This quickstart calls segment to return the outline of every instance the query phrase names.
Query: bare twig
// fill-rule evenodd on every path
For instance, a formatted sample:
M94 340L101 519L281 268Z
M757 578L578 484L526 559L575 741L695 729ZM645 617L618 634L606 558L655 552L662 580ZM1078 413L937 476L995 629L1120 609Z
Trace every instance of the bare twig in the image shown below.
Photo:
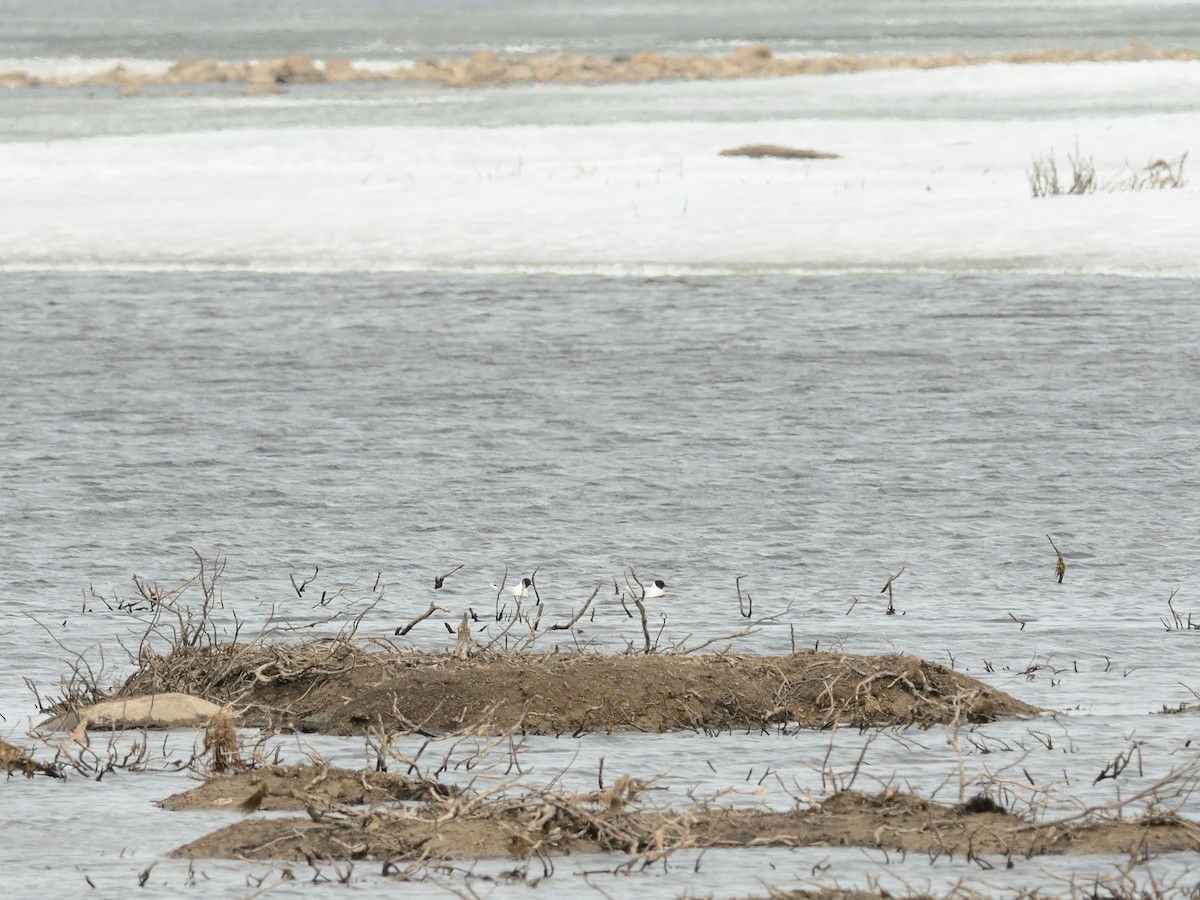
M460 563L441 575L435 576L434 583L434 589L441 589L446 579L463 567Z
M739 605L739 614L744 618L752 618L753 612L753 603L752 596L747 592L745 596L746 600L744 604L740 583L741 579L748 576L738 575L735 580Z
M565 624L555 624L550 627L550 630L570 630L579 620L585 613L599 592L603 582L598 582L592 593L574 616Z
M895 609L893 599L893 582L901 576L906 570L906 565L902 565L900 569L895 575L890 575L880 592L881 593L887 592L889 601L886 615L895 615Z
M394 634L398 636L402 636L406 635L418 624L428 618L433 614L438 611L449 613L450 609L431 602L428 609L404 625L396 628Z
M298 585L294 574L289 573L289 579L298 596L302 597L305 589L317 578L319 571L319 567L315 565L313 574Z
M1063 583L1064 578L1067 565L1066 560L1055 544L1053 540L1048 533L1046 535L1056 554L1056 558L1055 573L1059 584Z

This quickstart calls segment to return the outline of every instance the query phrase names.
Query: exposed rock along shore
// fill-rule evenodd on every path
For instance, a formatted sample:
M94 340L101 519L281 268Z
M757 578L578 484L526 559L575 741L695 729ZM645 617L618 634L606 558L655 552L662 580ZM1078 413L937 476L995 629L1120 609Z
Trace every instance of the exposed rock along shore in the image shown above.
M320 63L305 55L261 61L222 62L203 58L182 59L159 73L132 72L121 66L83 76L43 78L23 71L0 73L0 87L19 88L40 87L113 86L133 95L146 86L183 86L220 83L243 84L247 92L278 92L293 84L368 82L420 83L455 88L474 88L535 83L590 84L644 82L664 80L719 80L860 72L891 69L927 69L996 63L1015 64L1138 61L1199 61L1200 52L1190 48L1160 49L1137 43L1123 49L1042 49L995 55L975 55L953 52L919 56L869 56L847 55L823 58L780 58L764 45L742 47L726 57L697 54L664 55L651 51L609 58L565 52L539 56L504 58L487 50L466 58L437 59L427 56L416 63L383 70L356 67L345 59L331 59Z

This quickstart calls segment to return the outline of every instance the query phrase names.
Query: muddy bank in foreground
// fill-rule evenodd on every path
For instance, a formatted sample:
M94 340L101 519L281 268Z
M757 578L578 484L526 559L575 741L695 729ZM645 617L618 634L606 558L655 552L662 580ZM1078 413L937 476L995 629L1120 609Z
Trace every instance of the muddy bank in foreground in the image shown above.
M846 790L806 809L779 812L694 807L680 812L641 808L639 783L623 776L607 789L580 795L542 791L490 800L462 797L440 799L406 811L365 810L332 812L317 800L306 803L308 818L248 819L217 831L175 851L174 857L264 860L340 860L369 858L393 864L441 859L515 858L615 851L651 861L681 849L759 846L856 846L949 856L1027 856L1068 853L1151 853L1200 850L1200 826L1170 815L1138 819L1077 819L1034 824L1004 810L982 795L958 806L944 805L888 789L876 796ZM248 772L240 780L222 779L227 794L255 796Z
M737 729L859 727L991 721L999 717L1036 714L1040 710L965 675L920 658L899 656L868 657L811 651L782 656L650 654L608 655L581 653L490 653L467 657L406 651L365 651L346 641L230 646L180 649L166 657L147 657L117 696L180 691L239 708L242 724L342 735L402 731L439 735L470 730L476 733L576 734L589 732L691 730L710 733Z
M414 779L382 771L355 771L321 765L268 765L231 775L211 777L201 785L188 791L170 796L159 804L164 809L178 811L182 810L236 808L246 811L298 811L310 808L330 809L336 806L381 804L402 801L425 801L449 797L457 793L453 788L419 777Z

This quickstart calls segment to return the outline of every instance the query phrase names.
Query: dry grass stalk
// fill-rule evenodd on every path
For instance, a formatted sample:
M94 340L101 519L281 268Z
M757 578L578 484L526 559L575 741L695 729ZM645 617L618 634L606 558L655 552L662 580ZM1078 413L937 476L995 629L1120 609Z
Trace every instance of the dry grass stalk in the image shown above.
M213 772L222 773L232 769L245 769L246 763L240 758L240 746L234 720L233 710L229 705L212 716L204 732L203 752L211 757L209 764Z
M35 774L42 774L61 779L63 775L60 766L46 764L36 760L29 754L7 741L0 739L0 763L9 778L15 773L19 772L28 778L32 778Z
M1053 152L1034 159L1027 173L1033 197L1092 194L1101 186L1097 177L1093 160L1082 156L1077 146L1074 155L1068 154L1071 171L1070 184L1060 182L1057 162ZM1153 160L1140 169L1128 164L1127 174L1109 179L1102 187L1107 192L1173 189L1186 186L1184 169L1188 153L1184 152L1174 163L1162 158Z
M1052 546L1056 554L1055 575L1059 584L1063 583L1067 566L1066 560L1063 555L1059 550L1051 537L1048 534L1046 535Z
M1027 173L1033 197L1037 198L1064 194L1077 195L1093 193L1097 185L1094 164L1090 157L1085 159L1076 147L1074 154L1067 154L1071 167L1071 183L1067 185L1059 180L1057 161L1053 151L1043 157L1035 158L1030 169Z
M1177 588L1172 590L1167 602L1171 615L1171 622L1160 616L1160 621L1168 631L1175 630L1200 630L1200 623L1193 622L1192 614L1189 613L1185 621L1173 607L1173 600L1179 590Z
M109 731L105 740L94 744L87 730L88 721L82 721L65 740L57 739L53 733L30 732L32 736L54 753L52 768L63 773L69 772L98 781L113 771L138 772L161 766L176 769L188 765L188 760L177 757L170 748L168 734L163 732L161 745L152 750L146 731Z
M457 637L453 655L461 659L466 659L469 655L469 649L473 643L470 631L470 625L468 612L464 612L461 617L460 623L457 632Z
M228 671L217 662L225 659L230 667L235 665L238 651L246 646L237 643L242 625L236 620L232 635L226 634L217 624L215 614L224 607L223 592L224 558L218 557L209 562L193 549L198 565L197 573L179 584L165 589L135 574L133 581L137 594L132 598L110 600L92 589L91 597L111 611L126 614L141 627L131 650L119 637L118 641L137 670L133 678L146 686L140 693L162 693L173 689L159 690L150 670L159 668L168 656L207 657L211 664L205 670L210 681L220 681ZM34 684L25 679L42 712L61 713L74 711L114 698L117 689L107 685L104 674L107 664L103 647L97 648L98 664L93 666L84 653L69 651L44 624L38 623L72 659L69 678L62 680L59 697L43 697ZM210 692L198 678L184 692L206 697ZM260 643L276 631L269 620L250 643ZM200 589L200 602L194 605L186 598L195 586ZM85 612L94 612L95 606L89 608L85 597ZM126 697L138 691L125 691Z
M1028 173L1032 194L1035 198L1058 195L1063 192L1058 179L1057 161L1051 154L1049 157L1035 158Z
M23 681L34 696L39 710L44 713L66 712L80 709L103 701L112 697L112 687L108 685L108 678L105 674L107 662L102 646L97 649L98 660L94 667L84 652L69 650L46 625L30 616L33 620L69 658L67 675L60 678L58 696L43 696L39 689L29 677L22 676Z
M1084 159L1076 148L1075 154L1068 156L1072 170L1072 183L1067 192L1068 194L1079 195L1093 193L1096 188L1096 181L1094 164L1091 158Z
M1184 187L1187 182L1183 172L1188 154L1184 152L1174 163L1162 158L1150 162L1140 169L1130 165L1127 176L1114 179L1106 188L1111 191L1134 191L1175 189Z
M133 576L134 585L150 616L145 620L147 635L160 634L165 635L173 646L191 647L217 644L221 640L213 613L224 608L223 587L225 559L219 555L210 562L193 549L198 565L197 574L172 588L164 590L140 576ZM200 586L201 602L198 608L179 601L192 585ZM142 607L133 607L130 612L141 612Z

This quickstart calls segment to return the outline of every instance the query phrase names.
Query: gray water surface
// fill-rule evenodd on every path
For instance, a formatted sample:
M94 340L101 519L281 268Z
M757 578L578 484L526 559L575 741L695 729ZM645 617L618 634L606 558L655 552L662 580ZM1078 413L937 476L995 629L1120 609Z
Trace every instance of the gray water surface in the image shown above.
M167 579L191 570L191 548L225 554L240 594L272 597L290 573L315 564L347 580L383 572L399 609L422 606L430 575L461 561L463 596L503 573L545 565L539 577L556 601L569 602L629 564L672 583L670 610L701 628L727 621L735 575L751 576L762 602L798 605L806 634L829 637L857 620L843 615L851 595L872 591L903 562L908 613L966 634L1011 610L1066 627L1087 618L1090 633L1155 622L1171 588L1197 585L1198 322L1192 282L1106 279L738 278L659 280L537 277L7 274L0 278L0 419L4 424L0 583L17 605L41 611L74 605L83 584L128 585L132 572ZM1049 531L1072 562L1065 585L1053 584Z
M577 0L348 0L335 4L314 0L207 0L202 4L180 0L113 0L100 5L83 0L0 0L5 26L0 33L0 58L61 57L144 59L172 59L195 56L223 59L268 58L304 52L318 58L414 59L424 55L466 55L482 49L532 53L565 50L612 55L641 51L725 53L745 44L768 43L778 52L811 55L850 53L912 54L944 51L997 52L1047 46L1120 47L1139 40L1157 46L1196 46L1200 41L1200 4L1193 2L1100 2L1040 4L1019 0L974 0L970 3L921 0L889 0L866 3L834 3L827 0L758 0L734 5L716 0L640 0L636 2L581 2Z
M1197 516L1200 325L1193 282L1161 280L903 277L640 279L370 275L338 276L29 273L0 275L0 579L3 728L18 740L35 709L21 675L52 688L69 660L66 649L104 648L111 675L119 678L128 618L80 600L85 588L128 596L134 573L171 585L194 572L193 550L227 557L223 624L318 616L288 581L320 567L319 589L383 584L387 601L364 618L360 637L386 637L433 600L432 575L463 564L435 599L450 607L408 637L431 650L453 645L443 623L495 603L487 583L542 567L537 576L549 621L565 619L593 588L630 566L669 585L652 614L660 648L732 633L748 623L738 615L735 577L755 596L755 614L778 616L735 646L757 654L808 646L920 654L966 671L1060 715L1042 724L1004 723L984 729L970 765L1018 759L1034 779L1091 804L1134 792L1192 756L1193 717L1152 714L1194 699L1196 633L1163 628L1171 590L1179 611L1200 611ZM533 748L554 771L580 762L585 780L598 752L624 770L675 769L668 801L680 801L691 783L714 793L768 764L783 770L788 791L812 787L828 735L754 735L711 742L698 734L543 743ZM5 879L27 891L54 867L55 836L75 827L37 815L57 786L40 782L35 796L0 785L28 832ZM957 770L954 755L940 733L907 735L875 756L872 777L933 791ZM135 858L106 861L97 839L81 843L80 867L128 888L139 869L213 823L167 816ZM607 592L568 644L612 649L642 635ZM136 816L137 798L170 792L140 781L137 791L69 787L73 814ZM1145 770L1092 786L1092 778L1132 740L1145 740ZM940 880L927 861L908 869L859 854L853 877L884 871ZM748 886L736 857L713 868L714 884ZM223 896L243 876L223 863L207 896ZM878 588L903 565L891 618ZM1069 561L1064 584L1055 583L1049 533ZM168 893L188 876L165 863L155 883ZM837 757L850 767L859 743L847 736ZM1052 750L1028 736L1031 729L1053 733ZM822 859L805 852L795 868L807 872ZM764 878L782 860L758 855ZM795 802L777 785L769 803ZM1011 878L1042 879L1031 866ZM592 893L578 878L563 889Z

